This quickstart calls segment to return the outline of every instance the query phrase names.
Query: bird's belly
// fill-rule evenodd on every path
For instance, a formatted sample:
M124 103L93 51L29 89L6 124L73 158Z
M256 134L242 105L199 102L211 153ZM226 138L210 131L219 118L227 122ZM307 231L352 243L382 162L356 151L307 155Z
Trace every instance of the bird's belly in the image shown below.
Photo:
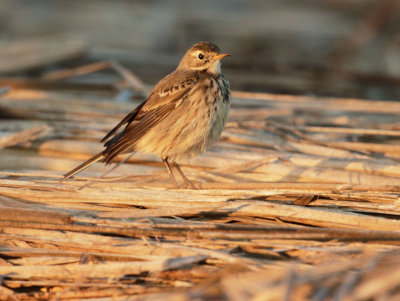
M157 155L161 157L167 157L172 161L174 161L193 156L197 153L205 151L206 147L217 141L220 136L225 125L230 105L228 101L221 100L210 104L205 103L191 106L183 106L162 120L158 125L154 127L136 143L135 150Z

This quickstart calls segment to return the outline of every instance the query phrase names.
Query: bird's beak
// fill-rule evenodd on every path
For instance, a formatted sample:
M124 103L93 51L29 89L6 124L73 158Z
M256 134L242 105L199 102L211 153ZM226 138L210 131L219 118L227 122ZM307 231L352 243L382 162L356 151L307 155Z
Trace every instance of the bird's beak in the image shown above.
M219 60L223 58L232 55L227 53L221 53L223 54L216 55L214 58L215 61Z

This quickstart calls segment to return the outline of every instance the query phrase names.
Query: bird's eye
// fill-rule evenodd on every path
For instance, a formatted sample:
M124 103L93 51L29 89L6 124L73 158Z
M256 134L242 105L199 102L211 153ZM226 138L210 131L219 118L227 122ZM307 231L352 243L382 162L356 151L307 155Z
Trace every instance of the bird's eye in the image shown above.
M199 52L198 57L201 61L204 57L205 56L201 53L200 54Z

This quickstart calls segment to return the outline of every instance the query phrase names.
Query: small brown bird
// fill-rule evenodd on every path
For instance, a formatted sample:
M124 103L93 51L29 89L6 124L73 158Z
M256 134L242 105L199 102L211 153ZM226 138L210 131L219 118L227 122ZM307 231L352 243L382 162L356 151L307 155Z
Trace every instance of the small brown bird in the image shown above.
M102 139L105 149L101 152L64 175L61 181L64 181L97 161L102 160L108 165L120 154L139 151L160 156L164 163L174 185L179 188L171 166L175 166L186 184L194 186L185 176L176 161L202 152L219 138L226 122L230 105L230 88L229 83L221 73L221 65L220 60L231 54L221 53L219 48L215 44L208 42L199 42L191 47L185 54L175 71L163 78L154 88L147 99L131 112ZM124 124L125 126L122 130L118 131Z

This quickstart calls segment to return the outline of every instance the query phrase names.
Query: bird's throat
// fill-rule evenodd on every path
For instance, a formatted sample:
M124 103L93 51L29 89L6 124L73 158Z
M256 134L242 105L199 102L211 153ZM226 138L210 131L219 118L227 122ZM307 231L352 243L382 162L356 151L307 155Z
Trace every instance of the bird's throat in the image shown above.
M209 67L207 70L207 72L212 74L217 75L221 73L221 64L219 60L215 62L211 65Z

